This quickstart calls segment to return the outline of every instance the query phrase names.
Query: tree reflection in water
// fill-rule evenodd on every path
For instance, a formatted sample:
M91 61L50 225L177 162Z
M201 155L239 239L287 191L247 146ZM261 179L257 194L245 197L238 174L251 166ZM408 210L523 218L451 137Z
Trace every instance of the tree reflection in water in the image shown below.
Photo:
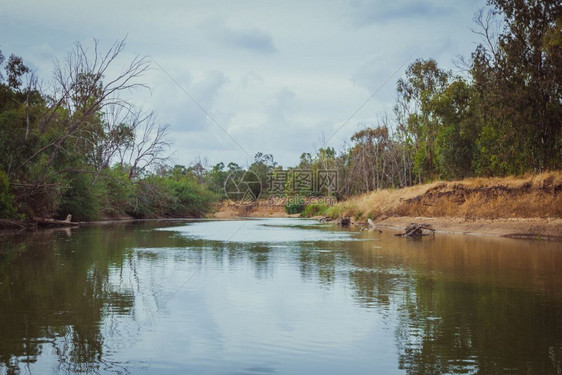
M157 312L163 310L174 295L164 288L164 280L177 273L185 280L197 269L231 272L244 265L253 271L252 280L273 281L282 270L295 269L303 284L316 285L325 290L345 288L348 297L340 303L353 303L361 309L377 315L394 334L394 342L383 343L397 347L397 369L413 374L458 373L525 373L562 374L562 267L562 246L558 243L488 239L442 235L417 241L394 237L390 234L355 233L350 240L291 242L223 242L186 237L175 232L151 230L156 226L176 224L147 224L83 228L4 237L0 245L0 365L8 373L17 373L32 365L52 372L56 362L56 371L77 373L128 372L128 364L114 360L113 355L139 339Z

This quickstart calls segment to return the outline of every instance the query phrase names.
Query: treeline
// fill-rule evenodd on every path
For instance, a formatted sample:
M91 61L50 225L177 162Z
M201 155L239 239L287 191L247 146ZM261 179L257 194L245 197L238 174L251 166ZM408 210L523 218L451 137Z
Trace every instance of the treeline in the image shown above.
M397 82L397 101L392 114L383 120L379 126L363 128L351 138L352 146L341 154L348 169L343 173L347 178L344 190L348 195L386 187L400 187L437 179L459 179L475 176L505 176L559 169L562 165L562 3L554 1L527 0L523 1L489 0L490 9L486 13L483 9L475 16L476 32L484 40L471 55L471 59L458 61L463 73L457 74L439 68L434 59L418 60L409 66L404 77Z
M90 50L78 42L64 61L56 63L53 82L49 86L49 90L40 90L37 77L18 56L12 55L6 60L0 51L0 62L6 73L0 75L0 218L19 219L30 219L34 217L62 217L72 213L74 220L87 220L127 215L139 218L167 216L199 216L210 211L215 196L204 187L198 185L195 176L187 171L167 168L165 154L169 144L166 133L166 126L158 123L154 114L145 112L123 97L127 92L146 87L138 80L149 67L147 59L137 57L120 68L115 65L125 45L123 41L116 43L103 53L96 40ZM118 70L118 75L110 74Z
M53 83L48 91L39 91L36 77L17 56L0 57L5 70L0 80L0 217L17 218L40 216L65 216L71 213L77 220L126 215L140 218L162 216L198 216L210 211L214 200L227 197L228 176L249 170L261 183L261 187L248 184L255 196L267 197L275 193L310 195L334 195L341 198L382 188L403 187L438 179L459 179L475 176L505 176L559 169L562 165L562 2L550 0L488 0L489 10L479 12L475 17L476 32L483 40L472 53L470 59L460 61L461 73L441 69L433 59L415 60L397 84L397 100L394 108L377 123L363 125L340 150L324 145L314 154L303 153L298 164L287 168L280 166L271 154L257 153L252 164L245 169L233 162L209 166L202 161L186 166L169 167L164 155L167 148L166 127L158 123L154 115L136 107L122 97L127 91L144 88L139 79L149 66L147 60L137 57L120 69L112 68L124 47L124 42L117 43L103 54L95 43L93 55L78 43L65 60L56 64ZM306 185L306 176L298 171L336 171L337 185ZM121 71L117 77L109 71Z
M338 171L338 188L335 194L343 197L383 188L403 187L438 179L450 180L478 176L495 176L518 175L560 169L562 164L562 3L555 1L524 0L520 1L488 0L489 11L482 10L475 15L475 33L482 37L482 43L473 51L469 60L460 59L459 63L461 72L457 74L441 69L433 59L417 60L407 68L405 76L397 82L397 100L392 112L387 114L376 124L364 125L341 150L323 146L315 154L303 153L298 166L282 169L270 154L266 160L260 152L249 169L257 173L266 187L269 178L264 168L275 175L296 169L333 170ZM216 177L231 171L232 163L227 169L222 163L210 169L208 182L217 190L223 187ZM288 181L286 193L308 193L295 191L293 181ZM320 195L326 191L315 191Z

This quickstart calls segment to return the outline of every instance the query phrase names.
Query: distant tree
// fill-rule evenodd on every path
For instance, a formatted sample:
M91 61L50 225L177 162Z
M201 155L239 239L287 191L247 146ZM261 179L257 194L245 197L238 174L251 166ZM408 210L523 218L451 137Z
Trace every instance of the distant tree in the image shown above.
M5 58L0 48L0 66L2 65L5 59ZM3 82L4 79L2 74L0 70L0 83Z
M15 89L19 89L22 83L21 77L26 73L30 72L30 69L26 66L25 66L21 57L15 56L13 53L9 58L7 62L5 67L7 75L8 83L9 86ZM0 60L3 60L3 55L2 57Z

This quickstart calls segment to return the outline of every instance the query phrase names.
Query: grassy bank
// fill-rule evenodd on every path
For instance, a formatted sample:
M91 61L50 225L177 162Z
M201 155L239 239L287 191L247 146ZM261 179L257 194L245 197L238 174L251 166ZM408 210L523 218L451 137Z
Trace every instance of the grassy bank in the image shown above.
M446 182L441 181L400 189L392 189L380 190L347 199L334 206L319 211L310 209L310 213L329 216L334 218L348 216L358 220L374 219L381 220L390 217L452 217L468 219L555 218L562 218L562 171L554 171L530 176L497 178L475 178Z

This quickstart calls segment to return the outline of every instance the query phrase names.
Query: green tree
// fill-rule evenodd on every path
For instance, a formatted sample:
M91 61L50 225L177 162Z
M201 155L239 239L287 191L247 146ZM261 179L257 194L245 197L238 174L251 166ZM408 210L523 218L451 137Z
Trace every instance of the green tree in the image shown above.
M547 168L559 168L561 164L560 146L562 115L562 80L560 72L562 61L560 28L562 16L562 4L558 1L524 0L517 1L499 0L489 0L488 3L503 23L503 29L496 42L488 43L487 47L481 44L473 54L472 73L480 112L479 118L482 124L482 132L478 140L479 150L477 165L480 174L493 174L520 173L530 170L543 170Z
M451 73L440 70L435 60L417 60L407 68L405 79L400 79L397 84L397 89L400 104L407 109L406 123L404 127L410 134L413 141L414 155L414 169L420 181L435 178L438 174L436 168L436 140L439 129L440 123L433 110L432 103L437 95L442 94L446 90Z

